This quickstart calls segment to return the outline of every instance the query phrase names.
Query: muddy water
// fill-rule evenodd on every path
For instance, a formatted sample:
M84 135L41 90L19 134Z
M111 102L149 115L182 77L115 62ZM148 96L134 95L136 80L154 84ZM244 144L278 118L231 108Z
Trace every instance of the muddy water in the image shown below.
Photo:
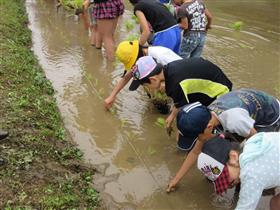
M27 8L30 20L30 25L33 35L33 49L48 77L51 81L56 91L56 98L67 129L78 146L85 154L86 160L94 164L99 171L94 180L97 189L101 191L101 196L106 200L108 209L216 209L211 198L213 188L194 167L181 183L179 190L169 196L165 192L165 188L170 176L174 175L184 159L185 155L176 150L174 137L168 138L163 129L155 125L156 118L162 117L150 106L150 102L142 91L130 92L126 89L118 96L113 112L105 112L103 106L103 98L109 94L122 73L122 65L118 63L111 63L103 59L103 51L97 50L89 45L88 36L81 22L75 20L75 17L61 10L57 14L54 0L27 0ZM280 39L279 0L255 1L224 1L212 0L206 2L215 19L213 28L209 34L203 56L218 64L234 82L235 88L244 87L251 87L264 90L280 98L280 54L279 49ZM124 24L131 16L131 6L127 4L125 14L120 22L116 36L117 42L125 39L131 34L136 32L137 28L132 32L128 32ZM240 32L232 30L229 25L236 21L241 21L245 24ZM264 197L258 207L266 209L268 200Z

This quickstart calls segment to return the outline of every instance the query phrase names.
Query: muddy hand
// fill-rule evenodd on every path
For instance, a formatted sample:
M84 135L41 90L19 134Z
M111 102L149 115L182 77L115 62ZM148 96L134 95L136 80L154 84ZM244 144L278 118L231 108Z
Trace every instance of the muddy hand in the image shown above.
M107 97L104 101L104 107L108 110L111 108L114 102L114 98L110 97Z
M170 116L168 116L165 122L165 127L168 135L171 136L171 135L173 131L172 122L173 124L173 118Z
M177 184L172 178L171 180L167 186L166 192L169 193L170 193L176 190L176 184Z
M176 186L171 186L169 183L166 190L167 194L168 193L174 192L176 190Z
M174 131L172 126L168 127L166 127L166 131L169 137L170 135L171 137L172 132Z

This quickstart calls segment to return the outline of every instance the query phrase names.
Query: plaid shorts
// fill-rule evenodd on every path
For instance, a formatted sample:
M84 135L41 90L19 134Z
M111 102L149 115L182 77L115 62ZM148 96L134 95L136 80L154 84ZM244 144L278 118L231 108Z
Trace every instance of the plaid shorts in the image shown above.
M93 14L94 18L99 19L113 19L123 14L124 12L124 5L122 1L123 0L108 0L105 2L97 3L96 2L93 10Z

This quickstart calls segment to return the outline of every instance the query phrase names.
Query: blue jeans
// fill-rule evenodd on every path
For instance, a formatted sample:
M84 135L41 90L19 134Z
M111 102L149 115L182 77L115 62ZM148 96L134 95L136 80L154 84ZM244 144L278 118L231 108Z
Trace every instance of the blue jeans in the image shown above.
M181 44L180 51L179 55L183 58L198 57L200 57L202 53L206 37L206 33L204 32L190 32L185 36L184 36Z

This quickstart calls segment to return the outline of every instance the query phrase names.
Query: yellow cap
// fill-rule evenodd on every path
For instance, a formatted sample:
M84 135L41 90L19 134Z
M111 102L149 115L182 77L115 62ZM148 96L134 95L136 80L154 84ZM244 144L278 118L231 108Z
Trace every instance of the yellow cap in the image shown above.
M133 40L135 41L124 41L119 44L116 51L116 55L119 60L124 64L126 70L131 70L132 67L135 63L138 56L139 48L139 44L138 40Z

